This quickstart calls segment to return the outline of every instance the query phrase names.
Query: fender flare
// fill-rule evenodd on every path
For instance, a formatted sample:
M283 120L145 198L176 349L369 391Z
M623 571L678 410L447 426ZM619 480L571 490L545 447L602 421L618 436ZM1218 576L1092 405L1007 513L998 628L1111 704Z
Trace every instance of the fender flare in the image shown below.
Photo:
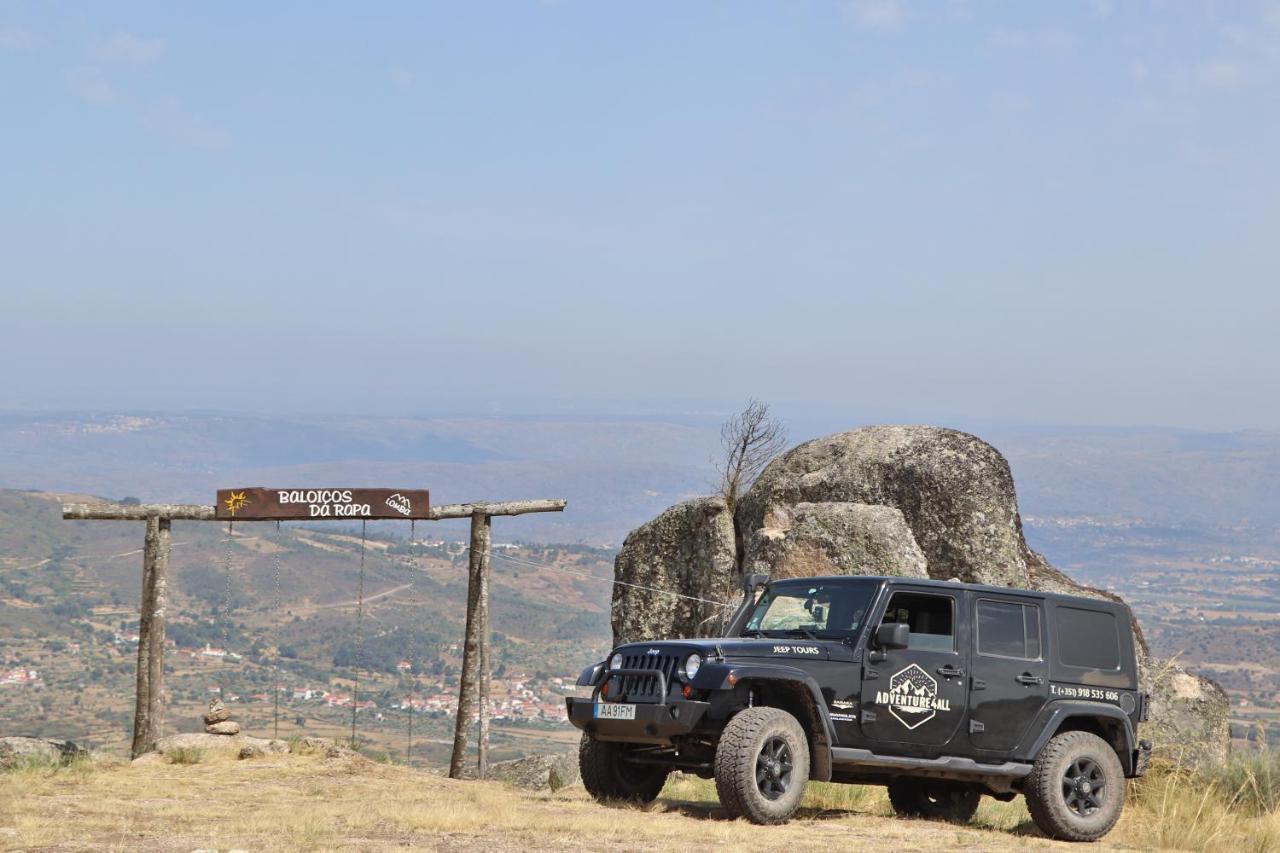
M600 678L604 671L607 661L603 661L587 667L582 671L576 683L576 686L583 687L594 687L599 682Z
M1025 747L1019 751L1028 761L1033 761L1063 723L1072 718L1082 718L1094 720L1105 719L1108 723L1119 724L1122 742L1116 752L1127 777L1133 770L1134 752L1138 746L1132 720L1118 707L1107 703L1073 700L1064 700L1045 705L1031 731L1036 735L1023 743Z
M831 750L836 742L835 730L819 685L809 673L798 668L775 664L744 664L717 663L704 665L692 682L694 687L714 691L731 691L744 682L772 682L786 685L791 689L798 689L812 704L810 714L817 718L819 726L812 732L811 767L810 778L815 781L829 781L831 776Z

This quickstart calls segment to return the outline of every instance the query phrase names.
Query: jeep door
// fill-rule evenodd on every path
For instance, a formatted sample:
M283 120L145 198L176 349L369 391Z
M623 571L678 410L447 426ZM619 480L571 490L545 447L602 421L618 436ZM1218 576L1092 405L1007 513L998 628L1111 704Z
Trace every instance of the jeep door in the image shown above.
M859 720L870 750L881 751L880 744L891 745L892 751L924 758L952 751L940 749L952 740L966 711L968 684L966 673L969 644L964 611L966 592L895 584L888 587L884 603L875 615L871 626L896 623L909 625L907 649L878 649L874 647L874 629L869 632L872 645L866 650Z
M975 592L972 596L974 643L968 731L971 745L976 750L1008 750L1018 744L1046 701L1048 694L1048 668L1044 654L1045 628L1043 601L1032 597L1024 598Z

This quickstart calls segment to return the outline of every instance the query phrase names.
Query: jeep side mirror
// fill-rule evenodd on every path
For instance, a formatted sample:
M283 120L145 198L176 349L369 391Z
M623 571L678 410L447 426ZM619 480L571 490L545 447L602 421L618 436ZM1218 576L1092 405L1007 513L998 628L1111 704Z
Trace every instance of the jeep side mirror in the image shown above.
M909 625L904 623L888 623L879 625L874 636L874 644L876 648L885 650L896 649L906 649L909 645Z

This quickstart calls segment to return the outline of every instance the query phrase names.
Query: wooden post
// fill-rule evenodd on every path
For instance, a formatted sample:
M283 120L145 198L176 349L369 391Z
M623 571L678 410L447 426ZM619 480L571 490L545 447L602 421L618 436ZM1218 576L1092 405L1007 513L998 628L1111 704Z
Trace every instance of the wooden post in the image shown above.
M164 713L164 675L166 628L167 588L171 540L171 520L167 518L158 518L151 587L148 676L149 703L148 720L149 729L146 736L144 749L148 749L163 735Z
M481 512L471 514L471 533L469 557L467 609L463 653L454 741L449 774L450 778L460 779L465 761L469 729L476 715L476 706L479 694L477 672L480 662L481 620L479 611L483 572L489 549L490 518Z
M487 515L478 516L482 527L484 547L480 554L479 589L477 597L477 612L479 647L479 696L478 759L477 768L478 778L485 779L488 771L488 758L490 711L490 650L489 605L490 549L492 541L491 528L491 517Z
M143 571L138 639L135 698L135 712L131 750L132 757L136 758L145 752L150 731L151 694L150 690L151 616L150 605L153 599L154 587L154 571L159 541L159 518L149 516L146 520L143 554Z

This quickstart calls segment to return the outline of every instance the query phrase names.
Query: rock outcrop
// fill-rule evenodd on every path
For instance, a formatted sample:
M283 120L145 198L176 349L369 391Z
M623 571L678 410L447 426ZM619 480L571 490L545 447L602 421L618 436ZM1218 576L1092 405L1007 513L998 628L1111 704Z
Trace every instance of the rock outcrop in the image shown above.
M1221 761L1226 758L1230 748L1229 701L1223 689L1214 681L1187 671L1173 662L1150 659L1143 673L1143 687L1151 696L1150 720L1142 729L1142 736L1152 741L1157 754L1183 763L1196 764Z
M248 746L261 748L264 752L289 752L288 744L283 741L262 739L241 735L219 735L221 734L199 733L183 733L162 737L152 746L150 752L134 760L139 760L149 754L167 755L171 753L192 750L196 750L214 755L221 755L239 757L242 750Z
M66 763L77 756L86 754L85 750L73 742L53 739L10 736L0 738L0 770L7 770L29 763L37 763L41 765L54 765Z
M730 602L741 583L733 518L721 498L704 498L679 503L630 533L615 563L615 578L624 583L614 584L612 625L615 636L630 639L661 636L700 636L715 623L724 609L708 602ZM678 590L687 598L673 599L650 589Z
M859 503L898 509L928 562L928 576L940 579L958 578L967 582L1028 587L1028 570L1012 475L1007 462L994 447L969 434L953 430L919 426L866 427L800 444L770 464L742 500L736 516L745 541L756 531L771 528L771 519L801 504ZM907 574L886 562L861 573Z
M761 527L753 531L744 544L744 573L764 572L773 577L800 577L836 574L883 574L908 577L928 578L927 561L900 511L892 507L848 502L815 503L804 502L789 506L772 505Z
M568 752L545 755L533 755L518 759L495 763L490 768L490 776L520 789L553 792L577 783L579 779L579 766L577 750Z
M736 603L743 573L767 572L771 577L861 574L947 579L1119 600L1115 595L1073 581L1025 544L1011 468L997 449L971 434L929 426L870 426L821 438L796 446L769 465L731 513L721 498L701 498L678 504L630 533L616 560L612 620L615 643L651 638L706 636L718 630L725 608L694 599ZM1135 623L1143 688L1152 694L1151 722L1143 732L1162 753L1195 761L1224 755L1229 746L1227 699L1219 686L1172 663L1150 659L1140 627ZM690 598L672 599L637 587L654 587L674 591Z

